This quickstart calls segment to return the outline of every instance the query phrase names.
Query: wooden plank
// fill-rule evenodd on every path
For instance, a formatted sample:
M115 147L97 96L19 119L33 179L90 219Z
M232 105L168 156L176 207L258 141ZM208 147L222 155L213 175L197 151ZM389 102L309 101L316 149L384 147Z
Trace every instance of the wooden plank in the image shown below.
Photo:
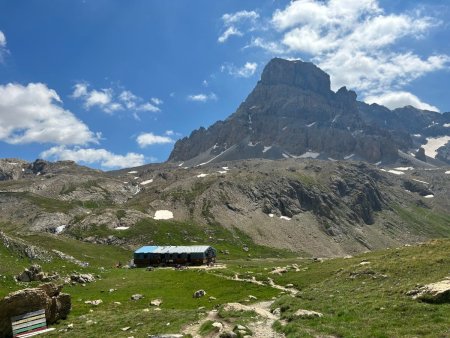
M42 323L45 325L46 325L46 321L45 317L43 318L38 318L34 320L31 320L31 321L19 324L14 324L12 325L13 331L16 330L23 328L24 328Z
M54 329L56 328L46 328L48 329L37 330L32 332L21 334L16 336L16 338L26 338L34 336L45 333L56 330Z
M37 315L41 314L45 314L45 309L40 309L42 310L39 310L31 312L25 314L12 317L11 316L11 320L12 322L20 320Z
M18 321L12 322L12 325L19 325L23 323L26 323L30 321L36 320L42 318L46 319L45 314L41 314L36 316L35 316L24 319Z
M13 335L17 335L17 334L26 332L40 328L45 327L46 327L46 323L40 323L38 324L34 324L36 325L29 326L25 328L18 329L13 331Z

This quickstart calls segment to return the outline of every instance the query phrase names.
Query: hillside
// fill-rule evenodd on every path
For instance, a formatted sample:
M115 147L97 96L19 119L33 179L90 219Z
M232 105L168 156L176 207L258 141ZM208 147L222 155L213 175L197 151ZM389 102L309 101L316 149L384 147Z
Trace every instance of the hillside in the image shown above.
M337 256L421 241L426 239L449 236L450 232L448 169L379 168L365 163L348 161L336 162L300 159L286 159L281 161L261 160L234 161L191 168L181 167L168 163L106 173L82 167L70 162L47 162L21 163L2 159L3 168L16 167L18 174L12 179L0 182L0 201L2 230L12 234L48 233L93 243L118 245L127 248L133 248L145 244L189 244L201 241L213 243L221 249L241 253L244 246L261 247L250 255L269 248L319 256ZM4 169L4 176L11 172Z

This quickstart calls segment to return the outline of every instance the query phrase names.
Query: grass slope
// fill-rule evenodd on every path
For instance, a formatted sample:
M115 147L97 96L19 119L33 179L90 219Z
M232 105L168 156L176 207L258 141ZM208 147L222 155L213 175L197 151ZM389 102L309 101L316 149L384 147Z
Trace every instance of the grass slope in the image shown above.
M288 337L312 337L329 335L339 337L448 337L450 333L450 304L429 304L416 301L407 296L406 292L420 285L441 280L450 274L450 240L436 240L422 245L372 252L345 259L333 259L317 262L307 258L274 258L256 259L243 256L227 260L227 268L213 271L198 270L178 271L169 268L150 271L143 269L117 269L112 267L118 260L127 261L130 257L131 252L117 247L90 244L67 238L50 235L28 235L23 240L35 243L48 250L57 249L89 263L88 267L83 268L59 259L42 264L45 271L57 271L63 276L73 271L94 273L100 277L96 282L85 285L65 286L64 291L72 295L73 309L68 319L56 325L57 330L66 328L69 323L73 323L73 329L62 332L54 332L48 336L87 337L142 337L154 333L180 332L182 327L204 317L206 311L229 302L245 302L249 295L257 296L259 302L277 297L272 307L281 309L281 320L274 325ZM15 282L12 277L30 264L29 260L19 258L0 245L0 297L11 291L34 285ZM236 275L265 282L269 276L279 285L293 284L300 292L294 297L285 295L269 286L229 280L224 278ZM324 318L300 319L293 314L299 309L315 310L324 314ZM299 271L291 270L280 275L269 273L276 267L293 263L299 265ZM208 296L198 299L192 298L192 293L199 289L205 289ZM163 301L160 312L150 305L150 301L157 298ZM104 301L98 306L88 305L84 301L98 299ZM143 299L134 302L130 298L135 292L144 295ZM131 327L126 331L121 330L126 327Z

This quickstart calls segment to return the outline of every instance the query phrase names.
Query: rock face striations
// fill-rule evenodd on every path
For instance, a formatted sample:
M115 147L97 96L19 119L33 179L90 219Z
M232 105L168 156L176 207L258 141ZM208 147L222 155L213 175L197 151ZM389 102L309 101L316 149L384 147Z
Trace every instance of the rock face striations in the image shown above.
M330 76L311 63L275 58L267 64L256 87L239 107L236 112L224 121L219 121L207 129L201 128L193 132L190 136L178 141L168 161L190 161L192 165L227 160L258 158L278 159L283 158L359 159L374 163L381 161L388 163L398 159L398 149L405 151L415 146L417 142L425 143L425 138L418 140L412 139L410 134L422 132L424 128L440 118L436 133L448 132L450 128L444 128L446 116L438 113L423 111L411 107L407 107L393 111L378 105L367 105L356 100L356 93L344 87L335 92L330 89ZM421 117L417 122L411 122L410 114Z

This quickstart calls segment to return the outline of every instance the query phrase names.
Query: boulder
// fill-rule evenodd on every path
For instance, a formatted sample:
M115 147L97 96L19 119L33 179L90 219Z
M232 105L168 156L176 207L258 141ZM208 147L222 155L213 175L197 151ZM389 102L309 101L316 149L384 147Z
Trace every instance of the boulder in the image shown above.
M212 327L214 327L217 332L219 332L223 330L223 324L219 322L214 322L210 325L212 325Z
M417 299L425 302L434 303L450 303L450 277L439 282L426 285L420 288L408 292L408 295L412 296L413 299Z
M91 274L72 274L70 277L71 281L75 283L83 284L90 283L95 281L95 277Z
M135 294L131 296L131 300L132 300L136 301L141 299L145 297L141 294Z
M206 291L201 289L202 290L197 290L195 293L194 291L193 298L200 298L206 295Z
M319 318L323 317L323 314L318 312L308 310L300 309L296 311L294 315L295 317L307 319L312 318Z
M163 302L161 299L155 299L154 301L153 299L150 303L150 305L159 307Z
M239 336L236 333L231 331L229 331L221 333L219 337L222 338L236 338Z
M45 309L47 324L52 324L61 319L65 319L71 310L71 298L69 294L60 293L61 287L49 282L36 288L28 288L11 293L7 296L0 300L0 337L12 337L11 321L11 317L20 315L38 310Z

